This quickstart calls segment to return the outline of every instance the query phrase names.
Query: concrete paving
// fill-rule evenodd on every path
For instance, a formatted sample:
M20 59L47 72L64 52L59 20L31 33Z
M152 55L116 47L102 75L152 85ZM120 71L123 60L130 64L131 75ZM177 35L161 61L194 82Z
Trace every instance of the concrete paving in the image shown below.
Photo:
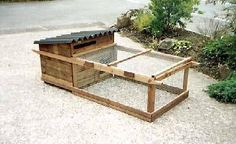
M149 0L94 0L55 0L53 1L34 2L18 3L0 3L0 34L5 34L23 32L38 31L53 30L57 29L74 28L88 27L95 26L108 26L113 25L116 21L116 19L120 14L125 12L130 9L138 8L142 8L150 2ZM205 5L205 0L202 0L199 6L198 6L200 10L204 12L204 14L200 15L196 13L194 14L192 19L193 23L187 23L187 29L197 32L208 32L211 28L210 32L214 30L213 22L220 23L225 23L223 9L228 5L223 5L219 4L215 5L211 4Z
M33 48L37 49L37 45L33 45L33 41L38 39L81 30L96 29L95 28L71 29L53 31L31 32L18 34L4 35L0 36L1 41L0 46L0 143L7 144L40 144L44 143L51 144L55 143L59 144L78 143L82 144L93 143L103 144L118 143L152 144L161 143L195 143L193 144L206 143L232 144L236 143L236 105L219 103L215 99L211 99L204 91L208 85L216 82L215 80L205 75L194 70L190 70L190 94L189 98L167 113L152 123L145 122L141 120L128 115L75 96L69 92L43 83L40 79L41 72L40 68L39 57L30 50ZM127 38L116 35L116 41L119 45L123 45L129 47L142 49L142 46Z

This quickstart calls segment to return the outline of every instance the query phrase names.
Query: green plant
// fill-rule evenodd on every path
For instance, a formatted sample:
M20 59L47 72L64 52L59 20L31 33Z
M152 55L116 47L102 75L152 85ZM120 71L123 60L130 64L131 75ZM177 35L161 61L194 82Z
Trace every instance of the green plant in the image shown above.
M162 35L165 32L169 32L173 30L173 29L177 24L182 27L186 26L185 25L183 21L182 22L183 19L188 20L191 18L191 14L194 10L194 6L198 4L199 2L199 0L151 0L150 7L150 11L151 9L153 16L154 14L154 18L150 26L150 29L153 35L158 36Z
M203 55L204 61L209 61L211 65L225 64L227 64L232 70L236 70L236 37L235 35L233 36L225 36L221 38L214 40L210 41L203 49Z
M153 16L150 11L146 10L142 10L140 11L139 11L137 15L135 20L134 21L134 25L137 30L142 31L142 30L147 28L149 27L151 22L152 22L153 18Z
M212 97L216 99L217 101L229 103L236 103L236 73L233 73L231 77L224 81L221 81L215 84L213 84L209 86L208 85L208 89L207 91L210 97Z
M192 48L192 43L188 41L182 40L181 41L177 41L175 42L173 48L172 46L172 51L173 49L174 53L178 55L180 53L185 53L190 49Z
M154 41L149 44L149 48L156 50L157 50L159 43L157 40L152 40Z

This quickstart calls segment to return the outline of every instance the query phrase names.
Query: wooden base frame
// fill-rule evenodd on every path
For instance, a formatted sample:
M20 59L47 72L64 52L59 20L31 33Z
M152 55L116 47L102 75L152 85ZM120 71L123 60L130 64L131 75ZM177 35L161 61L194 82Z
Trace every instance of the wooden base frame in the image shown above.
M92 68L96 70L120 77L125 79L144 84L148 87L147 102L147 111L138 110L134 108L111 100L88 92L75 86L73 82L69 82L46 74L42 74L42 80L48 83L65 89L70 91L74 94L81 97L95 102L106 106L120 111L136 117L149 122L152 122L166 112L181 102L188 97L189 93L188 89L187 89L189 68L194 65L197 65L197 63L193 62L191 58L183 58L160 53L151 51L151 50L144 51L129 57L122 60L116 61L107 65L94 62L83 59L71 57L66 57L46 52L42 51L38 51L32 50L42 56L43 56L62 61L76 65L82 66L86 68ZM167 68L159 73L150 76L146 75L138 74L131 72L125 71L112 65L114 65L141 55L148 53L153 53L160 56L169 58L174 59L178 59L179 62ZM155 96L157 85L158 88L178 95L177 97L165 105L160 108L156 110L155 107ZM179 88L167 85L162 83L162 80L182 70L184 71L183 82L183 88Z
M111 108L125 113L138 118L144 120L148 122L152 122L154 121L163 114L168 111L175 106L181 102L188 97L189 91L182 91L177 97L167 104L156 110L152 112L147 112L139 110L111 100L88 92L88 91L74 87L69 83L63 80L58 81L58 79L48 75L44 75L44 73L42 76L42 80L48 83L59 87L70 91L77 96L81 97L86 99Z

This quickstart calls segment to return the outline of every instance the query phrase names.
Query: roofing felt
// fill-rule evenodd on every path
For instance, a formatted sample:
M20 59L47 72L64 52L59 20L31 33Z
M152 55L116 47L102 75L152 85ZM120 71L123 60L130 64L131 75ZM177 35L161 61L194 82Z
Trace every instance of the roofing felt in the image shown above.
M66 44L74 42L79 42L77 41L85 40L101 36L104 36L108 34L113 34L113 33L118 31L118 29L114 28L108 28L110 29L102 30L86 31L74 32L76 33L67 34L59 36L48 38L43 39L36 41L34 41L34 44L64 44L64 43Z

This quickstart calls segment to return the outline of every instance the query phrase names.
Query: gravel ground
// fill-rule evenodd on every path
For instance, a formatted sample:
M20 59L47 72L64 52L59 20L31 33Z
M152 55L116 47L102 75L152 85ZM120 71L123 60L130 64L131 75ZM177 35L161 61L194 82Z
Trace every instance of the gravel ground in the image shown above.
M141 144L145 143L149 144L164 143L227 143L232 144L236 143L236 105L220 103L208 97L204 90L206 86L217 81L209 77L193 70L190 71L190 94L189 98L167 113L153 123L149 123L117 111L75 96L69 92L55 87L44 84L40 79L40 72L39 57L30 50L34 48L38 47L32 44L34 40L50 36L76 31L76 29L68 29L66 30L50 31L26 33L7 35L1 35L0 52L0 143L12 144L15 143L33 144L52 143L66 144L71 143L100 143L104 144L109 143L130 143ZM138 44L133 42L129 39L116 35L116 41L118 44L140 49L143 48Z

